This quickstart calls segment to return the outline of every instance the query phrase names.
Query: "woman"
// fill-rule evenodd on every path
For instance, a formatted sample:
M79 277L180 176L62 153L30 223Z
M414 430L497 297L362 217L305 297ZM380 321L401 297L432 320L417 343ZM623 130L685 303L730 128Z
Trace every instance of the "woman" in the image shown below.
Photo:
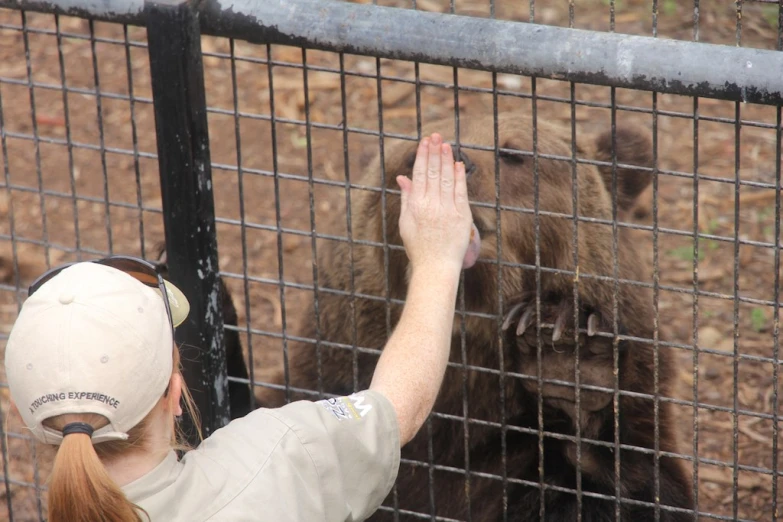
M60 267L43 275L33 286L8 339L5 361L11 395L27 425L41 442L59 445L50 481L48 510L49 522L143 521L326 521L363 520L375 511L391 489L398 470L401 447L413 438L432 409L447 363L460 268L475 263L476 243L467 255L471 226L464 165L454 163L450 147L435 134L421 141L411 179L398 177L402 195L400 229L412 270L407 301L399 323L381 355L368 390L338 399L296 402L277 409L259 409L221 429L179 460L174 448L176 417L182 414L181 403L190 404L181 374L172 330L186 318L189 304L182 293L141 260L115 257Z

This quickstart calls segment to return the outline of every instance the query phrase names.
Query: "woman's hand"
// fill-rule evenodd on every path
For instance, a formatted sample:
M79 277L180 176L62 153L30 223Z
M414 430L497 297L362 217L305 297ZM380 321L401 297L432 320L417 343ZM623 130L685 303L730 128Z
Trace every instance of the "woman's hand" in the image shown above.
M398 175L397 180L402 192L402 203L399 226L405 249L414 271L422 267L459 272L464 267L473 266L477 257L478 233L472 225L472 217L468 201L465 168L462 162L455 163L450 145L443 143L440 135L435 133L429 138L424 138L419 145L411 179ZM467 251L471 242L471 252Z

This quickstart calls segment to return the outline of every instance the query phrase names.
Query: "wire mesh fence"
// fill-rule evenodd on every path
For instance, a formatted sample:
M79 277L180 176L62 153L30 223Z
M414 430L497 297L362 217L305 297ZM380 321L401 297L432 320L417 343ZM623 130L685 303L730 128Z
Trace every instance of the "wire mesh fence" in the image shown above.
M777 520L779 516L779 289L781 106L638 90L426 63L427 48L419 62L298 46L256 43L216 35L201 38L220 273L232 302L223 301L232 412L351 392L367 385L378 353L397 320L405 294L405 257L396 227L396 175L410 168L410 150L423 134L434 129L447 136L470 167L471 204L483 242L479 265L463 273L450 363L439 404L416 440L404 450L399 481L375 520L588 520L593 513L624 520ZM4 177L1 299L5 337L26 294L26 284L48 265L115 252L159 259L165 235L147 35L142 27L3 8L0 12L0 120ZM781 5L777 2L714 3L616 0L560 2L381 0L373 5L762 49L781 49ZM8 520L44 520L51 449L32 442L10 403L2 374L4 496ZM224 34L233 28L201 17L205 32ZM240 395L249 382L253 394Z

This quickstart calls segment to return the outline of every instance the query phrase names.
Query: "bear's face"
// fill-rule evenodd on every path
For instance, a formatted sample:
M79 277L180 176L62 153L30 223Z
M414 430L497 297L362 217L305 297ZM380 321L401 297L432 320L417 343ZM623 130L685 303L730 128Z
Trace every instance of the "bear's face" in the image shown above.
M496 313L498 284L505 302L515 296L535 289L535 266L541 266L548 273L542 274L545 285L556 285L573 277L560 277L551 269L573 271L577 263L582 274L611 275L613 266L612 247L612 197L607 187L611 182L611 168L572 162L571 129L539 120L535 134L527 123L512 114L498 116L496 145L493 117L461 118L460 143L465 145L455 151L455 157L466 164L468 189L474 221L481 235L480 262L465 272L467 310ZM618 127L616 137L617 163L646 166L649 162L651 144L641 130ZM395 178L399 175L411 176L417 146L415 142L396 143L385 155L387 188L398 189ZM649 173L628 169L617 169L617 200L619 213L627 210L650 181ZM578 159L611 161L611 134L605 133L594 143L579 143L576 152ZM399 216L399 197L388 193L386 222L388 241L401 244L397 227ZM426 126L423 133L442 132L445 141L453 141L453 135L443 130L454 126L449 119ZM378 193L372 196L371 212L380 210ZM500 258L504 266L499 278L496 260ZM574 203L579 221L575 223ZM533 156L534 145L538 157Z
M479 262L464 273L465 310L496 315L501 309L504 320L502 328L511 370L534 378L521 379L521 384L528 392L539 393L537 317L540 321L541 375L545 381L540 388L548 405L573 414L576 397L575 381L574 273L613 277L614 264L612 218L611 167L572 162L571 129L539 120L535 134L530 126L510 113L498 117L496 144L493 117L460 118L460 146L454 157L466 164L468 190L473 218L482 238ZM584 278L578 283L580 384L614 388L613 356L612 281ZM617 163L646 167L651 161L651 144L642 130L618 127L615 141ZM616 176L618 214L628 210L650 182L650 174L643 170L618 168ZM417 143L408 142L386 154L387 187L396 189L396 175L411 175ZM612 134L604 132L595 142L577 147L577 158L612 162ZM581 412L597 411L612 403L612 393L582 389L579 396ZM473 337L497 339L497 320L467 316L466 327ZM399 199L390 195L387 199L387 228L398 242ZM430 124L422 133L441 132L445 141L453 142L453 136L443 130L453 126L450 120ZM620 241L621 254L633 253L635 245ZM460 319L455 320L454 337L461 335ZM627 273L632 262L621 266L620 279ZM620 317L619 333L628 333ZM502 260L502 270L498 272L498 258ZM542 267L537 280L535 266ZM574 207L579 221L575 224ZM536 306L537 287L540 297Z

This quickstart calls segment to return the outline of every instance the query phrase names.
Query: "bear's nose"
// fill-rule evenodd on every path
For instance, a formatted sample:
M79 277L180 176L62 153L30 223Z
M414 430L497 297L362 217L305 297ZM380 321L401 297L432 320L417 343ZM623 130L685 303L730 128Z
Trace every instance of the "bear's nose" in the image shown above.
M457 161L461 161L465 164L466 178L471 176L475 172L476 168L475 164L471 161L468 155L458 146L453 147L453 154L455 162Z

